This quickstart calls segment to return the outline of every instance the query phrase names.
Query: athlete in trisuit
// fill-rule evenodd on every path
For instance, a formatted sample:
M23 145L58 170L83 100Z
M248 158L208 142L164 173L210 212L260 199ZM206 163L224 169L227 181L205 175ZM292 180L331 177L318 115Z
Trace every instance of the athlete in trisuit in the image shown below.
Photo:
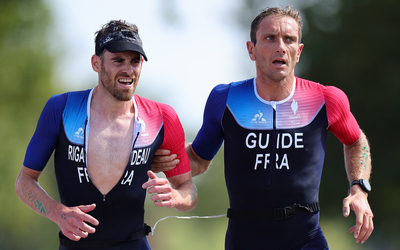
M16 192L20 199L34 211L54 221L61 228L59 249L135 249L146 250L150 248L145 236L149 231L144 222L144 201L147 188L156 206L173 207L179 211L187 211L193 209L197 202L197 191L191 180L189 161L185 149L184 133L176 112L169 106L134 95L144 60L148 61L136 26L122 21L111 21L96 33L96 50L91 60L94 71L98 73L98 84L95 88L83 91L70 92L54 96L49 99L40 116L36 130L28 146L24 162L16 182ZM154 153L159 147L168 148L182 160L174 170L164 172L167 178L158 178L150 169ZM61 203L50 197L40 186L38 179L54 150L55 171Z
M256 78L216 86L209 95L205 109L203 124L192 144L188 144L187 151L191 164L192 176L204 173L224 141L225 177L230 203L228 212L229 222L226 234L225 249L328 249L328 245L319 225L319 207L318 198L325 151L327 131L332 132L344 145L345 164L350 186L349 194L343 201L343 213L346 218L352 209L356 216L356 225L349 230L353 233L356 242L364 243L373 231L373 215L367 199L370 188L368 181L370 177L371 165L369 143L350 110L348 99L342 91L335 87L322 85L318 83L295 77L294 70L304 46L301 42L302 20L297 10L289 6L283 8L269 8L260 13L253 21L251 27L251 41L247 42L247 47L250 58L256 64ZM161 155L154 158L153 169L169 169L174 167L174 156L165 156L165 151L159 150L156 154Z

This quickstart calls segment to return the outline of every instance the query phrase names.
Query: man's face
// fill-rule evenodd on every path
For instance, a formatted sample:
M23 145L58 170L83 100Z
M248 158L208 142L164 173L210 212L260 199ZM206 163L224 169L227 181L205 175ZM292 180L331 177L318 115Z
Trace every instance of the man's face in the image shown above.
M256 33L256 44L249 42L247 43L249 55L252 60L256 62L257 74L258 77L265 77L272 81L277 82L284 80L288 76L292 74L294 75L294 69L296 64L299 60L300 55L304 45L299 43L298 23L293 18L285 16L271 16L263 19Z
M102 57L101 62L101 67L99 73L101 84L113 97L120 101L128 101L132 99L135 90L138 83L143 61L141 57L140 53L132 51L127 51L116 53L112 53L108 51L105 51Z

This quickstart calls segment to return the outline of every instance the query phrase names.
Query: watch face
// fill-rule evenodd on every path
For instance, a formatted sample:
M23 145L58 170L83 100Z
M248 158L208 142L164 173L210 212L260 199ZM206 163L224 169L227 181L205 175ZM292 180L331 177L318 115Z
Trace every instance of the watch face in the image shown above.
M370 192L371 191L371 187L368 181L364 179L359 180L361 181L362 188L363 186L366 190L366 191Z

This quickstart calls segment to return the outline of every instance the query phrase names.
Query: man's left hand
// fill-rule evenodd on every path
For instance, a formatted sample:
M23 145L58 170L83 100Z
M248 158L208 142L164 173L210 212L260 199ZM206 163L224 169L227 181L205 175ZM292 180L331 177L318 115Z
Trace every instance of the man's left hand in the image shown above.
M360 243L362 244L369 238L371 234L374 229L373 220L374 215L373 214L367 199L367 194L360 189L359 187L355 186L351 191L349 195L343 200L343 216L347 218L350 214L350 210L353 210L356 216L356 224L348 231L353 234L356 243Z
M152 171L148 171L147 173L150 179L150 180L143 184L142 187L144 189L149 189L146 191L150 194L154 194L150 196L151 200L153 200L155 205L161 207L170 207L168 208L174 207L174 192L176 192L171 186L168 180L164 178L160 178L155 175Z

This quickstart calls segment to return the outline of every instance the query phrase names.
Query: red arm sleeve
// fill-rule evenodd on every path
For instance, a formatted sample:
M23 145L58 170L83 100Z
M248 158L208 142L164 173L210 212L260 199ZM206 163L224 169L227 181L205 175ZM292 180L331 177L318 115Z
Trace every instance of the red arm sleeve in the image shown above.
M172 170L164 172L167 178L168 177L174 176L186 173L190 171L190 164L185 148L185 138L184 131L177 114L173 108L165 104L161 104L161 110L163 114L164 124L164 139L163 143L160 148L170 150L171 154L177 154L177 157L181 162Z
M347 145L351 145L360 138L361 132L358 124L356 120L350 110L350 105L347 97L343 91L335 87L331 86L322 86L322 90L325 100L327 111L328 116L329 126L328 130L332 132L343 144Z

